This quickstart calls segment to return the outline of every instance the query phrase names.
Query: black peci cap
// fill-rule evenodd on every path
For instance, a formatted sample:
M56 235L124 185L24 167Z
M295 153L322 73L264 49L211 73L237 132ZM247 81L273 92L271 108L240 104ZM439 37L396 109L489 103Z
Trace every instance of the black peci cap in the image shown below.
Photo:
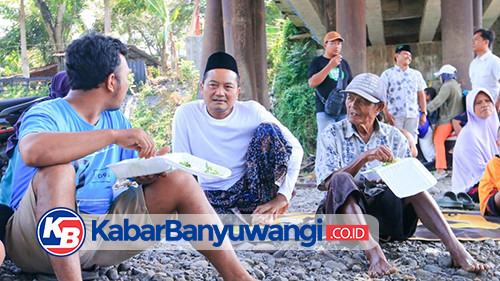
M216 69L228 69L234 71L237 75L238 73L239 75L236 61L233 56L230 55L224 52L218 52L211 54L207 61L206 67L204 73L208 72L209 70Z

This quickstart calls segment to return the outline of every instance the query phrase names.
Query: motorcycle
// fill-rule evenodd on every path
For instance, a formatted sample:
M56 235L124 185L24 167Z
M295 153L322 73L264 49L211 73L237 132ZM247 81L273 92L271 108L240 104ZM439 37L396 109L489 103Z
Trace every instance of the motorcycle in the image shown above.
M34 96L29 97L25 97L9 99L0 101L0 178L2 178L4 174L8 164L9 158L6 153L7 141L10 136L15 133L13 126L18 120L24 111L32 105L38 102L43 97Z

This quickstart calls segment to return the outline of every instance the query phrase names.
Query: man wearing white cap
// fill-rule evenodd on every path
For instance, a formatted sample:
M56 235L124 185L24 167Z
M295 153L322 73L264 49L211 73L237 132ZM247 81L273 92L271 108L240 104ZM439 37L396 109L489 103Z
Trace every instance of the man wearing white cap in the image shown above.
M413 236L419 218L425 226L438 236L450 252L450 256L457 266L461 266L464 270L477 272L487 270L488 266L476 261L456 238L431 195L426 191L404 198L398 198L387 186L359 180L359 172L367 170L386 162L393 162L395 158L411 158L410 147L404 135L395 127L379 122L375 117L385 108L386 96L383 83L377 75L366 73L356 76L346 89L347 119L333 124L325 129L319 138L315 170L318 187L326 187L328 192L318 209L318 213L333 214L346 214L351 216L343 216L347 225L366 225L365 217L360 214L370 214L379 221L379 238L387 240L403 240ZM380 247L370 235L369 241L362 243L365 254L370 263L368 274L373 277L395 273L396 268L390 265Z
M434 144L436 151L436 158L435 165L436 169L435 178L440 179L446 176L447 163L446 158L445 143L446 139L452 131L453 129L451 122L454 116L456 116L464 111L462 100L462 91L460 86L456 79L456 68L448 64L442 66L440 70L433 75L438 76L442 84L438 94L427 106L428 113L439 109L439 117L436 123L437 129L436 127L434 138Z
M495 33L491 30L481 28L475 31L473 36L472 43L473 50L477 56L471 63L469 67L469 73L472 89L484 87L491 93L497 111L500 111L500 100L499 96L500 86L500 58L492 53L490 49L495 39Z
M339 86L342 90L352 81L352 75L350 67L347 61L343 59L341 54L343 39L339 33L335 31L331 31L326 34L324 38L323 45L325 49L324 54L313 59L310 64L308 74L309 79L308 81L310 88L316 88L315 94L316 116L319 136L325 127L334 122L342 120L346 118L346 111L344 103L345 99L339 103L342 107L338 115L334 116L330 115L325 112L325 103L331 92Z

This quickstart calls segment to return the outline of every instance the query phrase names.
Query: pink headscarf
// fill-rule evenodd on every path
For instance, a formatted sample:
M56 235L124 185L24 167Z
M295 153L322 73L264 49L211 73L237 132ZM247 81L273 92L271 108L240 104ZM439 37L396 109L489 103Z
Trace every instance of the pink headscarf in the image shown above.
M454 148L453 157L452 189L455 193L462 192L466 192L482 178L488 161L500 152L495 142L498 137L499 120L495 109L492 115L485 119L479 118L474 112L474 102L479 92L483 92L489 96L493 102L493 99L489 91L484 88L479 88L471 91L466 98L466 106L468 121L464 128L461 131L458 137Z

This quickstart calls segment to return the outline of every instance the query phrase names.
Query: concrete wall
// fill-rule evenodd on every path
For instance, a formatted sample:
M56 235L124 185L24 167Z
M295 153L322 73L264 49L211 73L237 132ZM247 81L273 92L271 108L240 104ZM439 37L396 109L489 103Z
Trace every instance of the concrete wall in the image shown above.
M438 71L442 64L441 42L431 42L429 43L417 43L409 44L411 47L413 60L410 67L420 71L427 82L436 81L433 74ZM399 45L386 45L384 46L371 46L367 47L367 71L379 75L386 69L395 66L394 55L394 50Z
M195 64L196 68L200 70L200 73L202 73L201 66L202 51L203 41L203 36L201 35L199 36L187 36L186 39L186 55L187 59L193 61Z

